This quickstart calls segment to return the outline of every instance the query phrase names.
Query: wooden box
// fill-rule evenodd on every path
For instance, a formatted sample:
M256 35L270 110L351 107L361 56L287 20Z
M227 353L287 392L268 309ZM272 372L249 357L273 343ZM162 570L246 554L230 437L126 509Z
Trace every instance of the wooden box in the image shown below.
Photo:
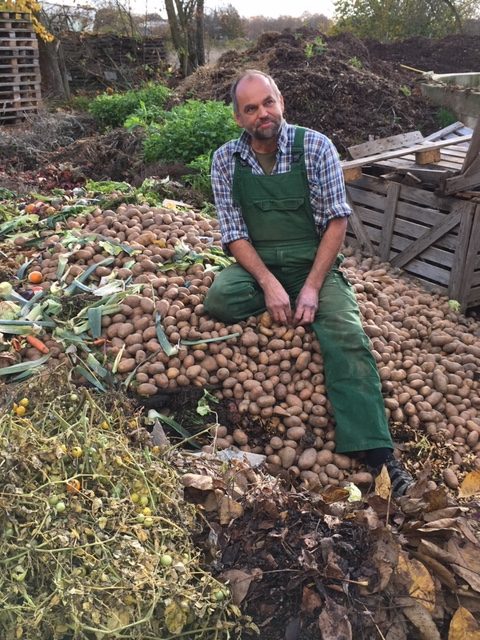
M480 203L449 196L442 197L424 189L404 185L377 177L362 174L360 179L347 184L347 190L355 211L356 221L352 220L347 237L356 238L365 253L375 255L421 280L427 288L434 289L459 302L463 309L480 304Z
M436 290L459 302L463 310L480 304L480 121L474 131L466 129L462 123L456 123L426 138L415 132L369 142L349 149L354 160L342 162L348 197L353 211L346 239L356 239L364 253L377 256L420 280L427 288Z
M31 17L29 13L23 13L4 11L0 13L0 124L9 124L17 122L23 119L27 113L36 113L41 105L41 81L39 63L38 42L31 23Z

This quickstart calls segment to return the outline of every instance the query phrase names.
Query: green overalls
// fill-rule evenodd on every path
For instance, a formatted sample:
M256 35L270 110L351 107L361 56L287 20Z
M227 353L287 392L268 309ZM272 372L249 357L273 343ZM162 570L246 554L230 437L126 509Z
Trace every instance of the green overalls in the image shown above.
M343 257L339 256L326 278L319 294L319 305L312 327L320 343L324 364L326 390L333 408L336 425L336 452L352 452L384 447L393 447L386 418L379 377L368 339L362 328L358 306L352 288L339 268ZM293 160L290 172L273 175L253 175L250 167L237 156L233 184L233 199L240 207L249 232L251 242L268 268L282 284L290 297L292 308L311 269L319 244L310 202L303 147L304 129L297 127L293 149ZM237 263L218 273L205 301L205 311L226 323L233 323L262 313L266 310L263 292L255 279Z

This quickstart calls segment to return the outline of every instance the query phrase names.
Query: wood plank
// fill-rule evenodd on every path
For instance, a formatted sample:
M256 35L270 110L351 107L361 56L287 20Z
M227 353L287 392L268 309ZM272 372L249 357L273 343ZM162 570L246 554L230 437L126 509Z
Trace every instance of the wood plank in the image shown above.
M468 202L460 202L455 206L460 213L461 218L459 228L457 246L454 257L448 291L449 298L459 300L464 297L462 289L465 278L465 264L470 242L471 230L476 206Z
M460 211L453 212L441 223L426 232L411 244L409 248L394 258L391 262L392 265L398 267L402 267L408 263L425 249L447 233L455 226L459 224L461 216Z
M462 173L464 173L478 156L479 156L480 152L480 118L478 118L472 135L472 139L468 150L466 155L462 169Z
M400 218L397 207L397 216L395 220L394 229L392 239L392 246L402 246L396 239L402 237L406 242L403 248L407 248L415 241L431 228L420 225ZM382 229L383 225L383 213L366 208L359 205L355 205L358 213L367 231L370 238L374 238L372 228ZM435 245L438 249L448 251L453 253L457 245L457 235L454 229L451 232L438 240Z
M349 168L357 167L375 163L376 161L394 158L403 156L409 153L415 153L419 150L419 146L413 147L398 150L390 151L349 161L342 161L342 167ZM427 145L422 145L422 151L439 149L452 144L451 140L445 141L444 139L436 142L430 143ZM471 141L472 135L468 135L457 138L454 142L456 143L463 142Z
M480 156L478 156L468 167L465 173L445 179L444 183L442 183L442 192L447 195L472 189L474 189L480 185Z
M374 249L367 232L360 217L357 212L354 204L347 190L347 200L352 210L352 215L348 217L349 223L354 232L357 239L360 245L362 252L367 252L367 255L374 256Z
M468 300L469 292L474 271L475 262L480 249L480 205L476 205L474 210L473 219L471 227L470 240L464 266L464 273L460 289L459 302L463 304Z
M415 204L422 205L441 211L450 212L455 202L453 198L449 197L442 197L424 189L402 185L400 197L402 201L409 201ZM375 177L362 174L361 180L349 188L354 189L364 189L376 193L386 195L387 182Z
M387 161L378 164L387 168L392 169L399 175L404 175L408 173L411 173L425 183L437 184L442 180L455 174L452 170L441 168L432 169L424 167L420 168L413 165L402 165L401 161L397 163L397 162L393 160L391 161Z
M398 201L401 187L400 184L394 182L390 182L387 187L387 195L385 200L384 217L384 221L382 231L382 236L379 247L379 254L381 259L385 261L389 259L391 243L397 208Z
M417 151L415 154L415 160L416 164L421 165L425 165L437 163L441 160L441 154L440 149L430 149L423 151Z
M414 144L421 143L424 139L420 131L411 131L413 132L404 133L373 140L360 144L349 147L348 152L353 159L375 154L383 151L387 151L404 147L408 147Z
M436 245L432 245L422 253L419 259L436 265L444 269L450 270L453 265L454 259L454 246L452 250L440 248ZM408 248L412 242L410 238L393 233L390 248L392 257ZM363 218L364 225L374 246L379 246L382 238L382 229L375 226L369 226Z
M447 135L456 131L464 126L463 122L458 121L444 128L425 137L423 141L436 141L443 138Z
M431 227L442 222L445 218L449 214L430 207L422 207L402 199L404 188L401 184L400 197L397 207L397 216L411 220L416 223ZM385 209L385 197L381 195L356 189L352 186L350 194L355 204L360 204L368 206L383 212Z
M448 283L450 274L449 270L442 269L433 265L417 260L413 260L408 266L407 268L402 268L404 272L421 280L424 286L432 287L443 292L447 292ZM358 242L354 236L351 233L348 237L358 246Z

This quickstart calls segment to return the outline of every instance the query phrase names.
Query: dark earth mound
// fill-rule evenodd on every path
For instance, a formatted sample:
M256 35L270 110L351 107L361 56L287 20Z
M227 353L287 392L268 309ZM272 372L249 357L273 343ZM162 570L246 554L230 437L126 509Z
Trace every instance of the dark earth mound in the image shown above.
M427 134L438 128L435 118L435 110L427 100L417 95L414 85L415 76L395 65L376 59L361 41L348 34L330 38L310 30L303 29L295 32L264 33L253 47L244 52L230 51L225 53L214 66L201 69L184 81L177 89L180 98L217 99L229 102L229 90L232 80L241 69L256 68L273 75L278 84L286 102L286 117L289 121L322 131L333 140L342 155L348 146L368 140L369 136L381 137L417 129Z
M397 63L407 65L423 71L433 71L437 73L449 73L478 72L480 68L480 36L456 35L448 36L442 39L430 39L423 37L411 38L403 41L391 43L382 43L371 41L365 43L372 57L393 63Z

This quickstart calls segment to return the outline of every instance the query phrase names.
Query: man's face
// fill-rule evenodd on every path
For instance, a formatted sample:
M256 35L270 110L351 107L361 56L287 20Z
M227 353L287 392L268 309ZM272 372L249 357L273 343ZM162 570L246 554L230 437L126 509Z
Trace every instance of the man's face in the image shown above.
M275 91L266 78L262 76L251 76L241 80L237 87L236 95L238 103L238 111L235 115L236 123L244 129L254 138L258 140L269 140L277 136L281 126L283 118L284 104L282 96Z

